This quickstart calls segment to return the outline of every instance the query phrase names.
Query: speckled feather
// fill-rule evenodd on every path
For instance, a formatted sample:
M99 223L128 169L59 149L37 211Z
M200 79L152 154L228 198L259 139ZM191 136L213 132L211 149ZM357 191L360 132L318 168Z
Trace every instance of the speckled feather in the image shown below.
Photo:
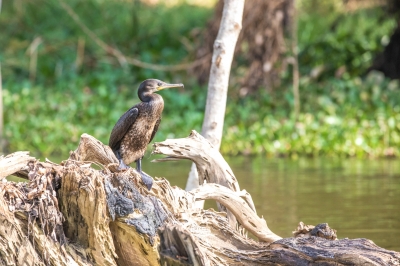
M164 106L164 102L161 96L157 94L151 94L151 101L147 102L140 102L127 111L118 121L111 132L109 143L110 146L114 152L119 152L122 158L123 162L127 165L143 157L148 145L154 137L161 120L161 116Z

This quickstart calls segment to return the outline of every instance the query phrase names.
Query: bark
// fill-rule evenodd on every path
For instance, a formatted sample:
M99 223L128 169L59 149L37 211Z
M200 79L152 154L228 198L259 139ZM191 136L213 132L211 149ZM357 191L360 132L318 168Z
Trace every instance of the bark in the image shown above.
M1 173L16 172L30 180L26 183L17 183L4 180L0 184L0 265L277 265L360 265L399 265L400 253L383 249L365 239L346 239L336 240L336 231L329 228L327 224L312 226L301 224L294 233L295 237L282 239L269 229L264 219L258 216L249 194L240 190L232 171L215 148L195 131L188 138L155 143L155 153L166 154L166 160L187 159L193 160L199 170L199 176L208 183L189 193L177 187L172 187L166 179L156 179L151 191L147 190L136 170L130 169L118 172L115 167L116 159L110 149L94 138L86 134L82 135L80 144L70 157L59 165L48 162L40 162L23 152L0 158ZM227 213L195 208L195 202L204 199L214 199L227 208L238 223L255 236L257 240L250 239L237 228L232 228ZM94 163L102 169L98 170L91 167Z
M232 62L236 44L242 25L242 20L244 0L225 0L223 8L221 22L219 27L218 34L214 42L213 49L213 53L209 77L207 99L204 119L202 127L202 135L211 142L214 147L218 150L221 143L227 97L229 79ZM187 191L197 188L202 182L197 175L198 174L193 164L189 175L186 187ZM204 201L196 205L203 208Z
M203 137L193 130L188 138L180 139L167 140L161 143L154 144L154 149L153 153L167 155L168 157L164 159L154 160L157 161L161 161L181 159L189 159L193 161L196 169L196 175L198 178L198 182L201 186L205 181L208 183L214 183L219 184L228 188L235 192L239 192L239 185L232 171L217 149L216 149ZM217 203L219 211L226 211L232 228L236 228L236 220L232 213L226 209L223 205ZM196 205L198 207L203 209L203 206Z
M244 0L225 0L224 5L221 22L217 37L214 43L214 49L211 66L208 88L205 116L202 128L202 135L211 142L216 149L219 149L222 136L227 95L230 71L236 43L242 26L242 19L244 3Z

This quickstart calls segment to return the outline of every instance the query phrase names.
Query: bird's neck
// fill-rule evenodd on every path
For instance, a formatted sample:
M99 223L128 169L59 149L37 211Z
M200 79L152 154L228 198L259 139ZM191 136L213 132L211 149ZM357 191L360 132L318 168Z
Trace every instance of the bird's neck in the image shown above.
M163 99L160 95L153 93L155 94L151 93L153 94L143 94L139 96L139 97L142 102L149 103L152 105L158 105L163 107L164 106L164 102Z
M140 95L139 94L139 99L143 102L162 101L163 101L162 97L160 95L153 93L144 93Z

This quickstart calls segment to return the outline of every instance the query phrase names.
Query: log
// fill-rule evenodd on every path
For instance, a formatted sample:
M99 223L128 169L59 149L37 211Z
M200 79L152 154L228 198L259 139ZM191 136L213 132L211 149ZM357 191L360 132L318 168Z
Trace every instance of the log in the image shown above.
M200 186L206 181L209 183L215 183L226 187L236 192L240 191L239 185L236 178L231 169L217 149L207 140L200 134L193 130L187 139L185 138L169 140L154 144L153 154L163 154L168 156L165 158L152 161L155 162L159 162L172 160L187 159L192 160L196 166ZM217 204L219 211L227 212L228 218L233 229L237 227L235 216L222 205L218 202ZM251 207L254 211L254 205L251 199L249 199Z
M251 233L257 237L260 241L271 242L281 239L281 238L272 232L267 226L266 221L262 218L258 217L254 210L248 205L248 202L240 197L240 194L221 186L216 184L205 184L192 192L195 196L195 200L202 200L211 199L215 200L227 208L237 219L239 223Z
M272 232L263 218L258 216L249 194L240 190L232 171L217 151L212 150L195 131L187 138L156 143L155 153L166 154L166 160L182 158L193 160L198 166L201 175L207 182L194 191L188 192L169 184L168 180L161 178L155 180L152 190L148 191L135 169L118 171L115 166L117 161L110 148L87 134L82 135L80 144L70 157L59 165L48 162L41 162L34 158L27 159L27 153L15 153L0 161L2 173L25 172L30 182L19 183L3 180L0 184L0 265L276 265L400 265L400 253L383 249L366 239L336 239L336 232L325 223L314 226L300 224L293 237L283 239ZM254 235L257 239L248 238L239 227L233 229L226 211L196 209L196 200L214 199L227 209L240 225ZM100 170L92 168L92 164L100 166Z

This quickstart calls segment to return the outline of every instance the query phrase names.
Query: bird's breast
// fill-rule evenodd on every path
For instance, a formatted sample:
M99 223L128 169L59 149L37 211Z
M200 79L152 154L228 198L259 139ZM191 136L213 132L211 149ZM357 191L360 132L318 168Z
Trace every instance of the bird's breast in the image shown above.
M138 116L122 140L121 145L121 152L123 160L125 164L129 164L143 157L149 143L155 126L157 122L161 117L161 114L163 109L163 105L150 105L146 103L142 103L138 106L139 112Z

